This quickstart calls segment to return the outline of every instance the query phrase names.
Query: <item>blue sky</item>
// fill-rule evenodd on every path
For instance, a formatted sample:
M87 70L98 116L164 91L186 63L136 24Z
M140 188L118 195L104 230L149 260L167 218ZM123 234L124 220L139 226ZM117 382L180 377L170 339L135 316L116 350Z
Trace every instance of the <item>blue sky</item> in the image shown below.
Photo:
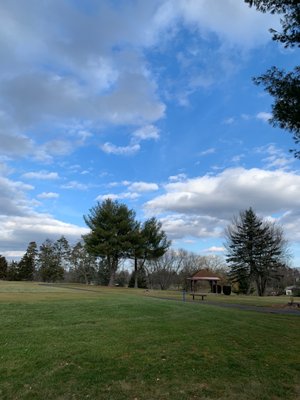
M175 248L183 248L202 254L224 254L224 229L238 211L252 207L259 215L281 223L291 244L294 266L300 266L300 212L300 189L299 162L288 152L294 145L290 134L269 125L272 99L261 88L254 85L251 78L264 72L273 65L288 69L297 64L298 51L286 50L272 41L268 29L279 27L278 17L260 13L250 8L241 0L104 0L94 1L64 0L38 1L3 0L0 5L0 217L1 221L0 253L11 258L20 257L32 239L41 244L46 238L55 239L64 234L73 244L87 231L83 219L91 207L109 197L125 203L135 210L139 219L143 220L153 215L160 219Z

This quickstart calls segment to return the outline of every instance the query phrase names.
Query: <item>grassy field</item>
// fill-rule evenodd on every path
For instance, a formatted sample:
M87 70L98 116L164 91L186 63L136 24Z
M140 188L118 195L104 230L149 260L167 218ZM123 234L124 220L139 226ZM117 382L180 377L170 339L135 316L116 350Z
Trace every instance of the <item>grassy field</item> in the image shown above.
M265 297L254 296L238 295L232 294L228 296L221 294L215 295L217 294L208 293L206 300L210 302L220 303L237 304L247 305L261 307L267 307L284 308L291 300L291 296L263 296ZM182 300L183 296L182 291L169 290L167 291L152 291L146 292L150 295L154 297L175 299ZM296 302L300 302L300 297L295 297L294 295L293 300ZM187 300L191 300L191 297L187 292L186 297Z
M267 400L288 399L295 400L300 398L299 332L300 324L299 316L274 315L220 308L216 306L205 307L197 304L169 301L151 297L154 293L127 289L113 289L79 286L46 286L35 284L0 282L0 344L0 400L28 399L84 399L133 400L248 399Z

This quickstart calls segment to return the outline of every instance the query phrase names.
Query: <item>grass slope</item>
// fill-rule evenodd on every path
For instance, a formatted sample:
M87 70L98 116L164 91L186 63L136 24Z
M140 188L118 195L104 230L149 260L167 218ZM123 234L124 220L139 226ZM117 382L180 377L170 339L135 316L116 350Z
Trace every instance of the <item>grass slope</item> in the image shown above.
M0 339L1 347L0 360L0 400L29 399L88 399L131 400L168 399L176 400L199 399L262 399L299 399L299 317L263 314L211 307L204 307L190 303L173 302L136 295L137 291L129 291L97 289L90 291L40 286L35 284L14 284L0 283Z

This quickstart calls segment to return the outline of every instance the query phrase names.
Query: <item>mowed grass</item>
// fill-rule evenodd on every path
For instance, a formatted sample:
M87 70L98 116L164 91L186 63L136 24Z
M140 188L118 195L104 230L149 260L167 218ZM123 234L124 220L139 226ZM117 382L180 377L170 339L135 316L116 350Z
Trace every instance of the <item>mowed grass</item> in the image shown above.
M230 295L208 293L205 301L208 302L220 303L237 304L260 307L264 307L285 308L291 300L292 298L294 302L300 302L300 297L283 295L281 296L265 296L263 297L251 295L237 295L233 293ZM172 290L160 291L156 290L147 292L149 296L150 295L154 297L174 299L181 300L183 299L183 295L182 291L178 290ZM189 293L185 293L185 297L187 301L191 300L192 298ZM197 296L197 302L199 299Z
M107 399L111 400L186 399L289 399L294 400L300 398L299 334L300 320L298 316L275 315L204 306L195 303L170 301L145 296L143 291L96 288L86 291L84 286L53 287L34 284L0 282L0 344L0 399Z

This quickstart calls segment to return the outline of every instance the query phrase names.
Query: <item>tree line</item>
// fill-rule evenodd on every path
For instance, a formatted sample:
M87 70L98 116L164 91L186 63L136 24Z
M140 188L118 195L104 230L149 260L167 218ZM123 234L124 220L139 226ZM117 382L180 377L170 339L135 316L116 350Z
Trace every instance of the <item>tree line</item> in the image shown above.
M281 293L285 286L295 283L300 274L299 270L288 267L289 257L288 245L281 227L273 222L261 218L250 208L235 216L225 231L226 258L215 256L202 256L183 250L175 250L170 248L171 243L162 229L161 223L155 218L148 219L142 223L136 220L136 214L124 204L109 199L91 208L84 219L91 231L72 246L64 236L55 241L47 239L38 247L35 242L30 242L24 255L20 261L8 263L4 257L0 255L0 279L54 282L64 281L90 284L115 285L135 287L167 289L171 288L188 289L187 278L202 269L220 276L224 285L232 284L234 292L248 294L254 292L261 296L270 291Z
M15 281L71 282L78 283L106 285L111 284L111 272L105 258L97 257L89 253L84 242L80 241L72 246L63 235L59 240L54 241L47 239L38 247L36 242L30 242L24 255L19 262L13 261L9 263L4 257L0 255L0 279ZM134 287L136 280L139 288L155 288L165 290L170 288L183 289L188 289L187 278L201 269L217 272L226 279L227 270L223 258L216 256L200 256L182 249L178 250L168 249L162 256L139 261L136 271L134 267L135 259L124 259L119 262L118 268L114 272L114 284L118 286L125 286Z

